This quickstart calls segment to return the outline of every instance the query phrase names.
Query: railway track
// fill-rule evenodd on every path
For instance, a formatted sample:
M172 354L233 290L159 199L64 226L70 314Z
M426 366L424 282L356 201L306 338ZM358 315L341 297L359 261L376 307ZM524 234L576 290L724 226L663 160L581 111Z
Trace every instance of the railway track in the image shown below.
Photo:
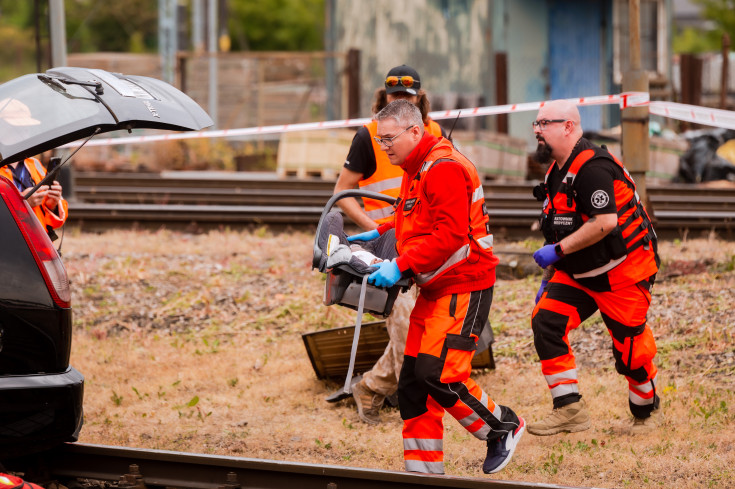
M570 486L494 480L490 478L464 478L326 465L322 465L155 450L80 444L65 444L46 453L23 458L5 464L8 470L25 473L28 480L41 482L57 480L70 487L81 487L80 481L93 481L107 483L117 482L120 489L170 488L193 489L293 489L372 489L378 486L393 489L440 488L485 489L503 489L570 488Z
M258 225L302 227L316 225L324 205L332 194L334 181L318 179L300 180L295 178L279 179L273 174L255 173L165 172L158 174L123 173L117 174L78 172L73 181L74 199L70 201L70 223L94 231L115 227L135 226L145 228L159 227L204 229L216 227ZM672 184L665 186L651 186L648 191L657 231L662 238L682 237L688 233L716 232L722 238L735 238L735 188L716 188L701 186ZM517 237L538 236L531 228L539 214L540 204L531 195L532 183L505 184L492 182L485 185L485 196L495 235Z

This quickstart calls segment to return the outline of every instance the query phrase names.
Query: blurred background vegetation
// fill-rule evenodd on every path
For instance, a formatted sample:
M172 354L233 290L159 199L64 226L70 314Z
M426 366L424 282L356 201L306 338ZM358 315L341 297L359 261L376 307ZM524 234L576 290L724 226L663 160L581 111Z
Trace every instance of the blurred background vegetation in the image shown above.
M231 51L318 51L323 50L325 0L227 0L221 3L220 14L225 19L231 40ZM158 0L64 0L68 53L107 52L156 53L158 49ZM45 70L48 66L48 0L0 0L0 64L0 82L30 72ZM181 21L190 22L189 12ZM185 8L190 8L190 2L182 2Z
M696 4L701 5L703 9L702 16L711 23L712 30L705 30L693 28L676 29L672 45L674 54L691 53L717 52L721 50L723 34L727 33L732 41L735 41L735 0L691 0Z
M233 51L317 51L324 50L325 0L223 0L219 11L225 18ZM90 52L156 53L158 48L158 0L65 0L67 46L69 53ZM0 77L4 80L32 71L48 66L43 62L48 56L48 0L0 0L0 42L4 47L0 52ZM674 30L673 43L674 54L719 51L724 33L735 39L735 0L691 0L703 8L703 17L709 21L709 31L691 27ZM186 9L191 8L190 2L181 2ZM190 15L181 19L190 23Z

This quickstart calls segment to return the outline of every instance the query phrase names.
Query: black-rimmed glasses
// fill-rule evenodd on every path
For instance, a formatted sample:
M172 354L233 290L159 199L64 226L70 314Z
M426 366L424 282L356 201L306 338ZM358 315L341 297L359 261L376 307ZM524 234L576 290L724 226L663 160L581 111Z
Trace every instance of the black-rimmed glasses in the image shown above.
M554 123L562 123L567 121L567 119L542 119L540 120L536 120L532 122L532 127L535 128L533 129L538 128L542 131L546 129L549 124Z
M396 135L392 137L386 138L380 138L375 135L374 139L379 145L383 145L388 148L393 147L393 141L408 130L416 125L412 125L407 127L402 131Z

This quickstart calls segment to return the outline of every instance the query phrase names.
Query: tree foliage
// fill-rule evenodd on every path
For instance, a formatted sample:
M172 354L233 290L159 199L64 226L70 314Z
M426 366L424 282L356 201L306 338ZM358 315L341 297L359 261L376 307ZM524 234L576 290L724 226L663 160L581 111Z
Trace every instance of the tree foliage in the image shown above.
M703 18L711 21L715 28L711 30L694 29L690 27L683 30L676 35L673 40L673 51L677 53L698 53L716 51L720 51L722 46L722 39L724 32L729 35L732 49L735 43L735 0L692 0L701 6Z
M157 48L158 24L158 0L126 0L122 1L90 0L65 0L65 6L67 41L67 47L70 52L110 51L119 52L154 52Z
M227 23L233 50L255 50L311 51L323 49L324 0L225 0L228 14ZM90 52L101 51L124 52L156 52L158 41L158 0L64 0L68 52ZM34 0L0 0L0 26L10 26L20 37L30 39L35 35ZM39 0L42 36L48 39L48 0ZM190 22L190 11L179 22L187 26ZM187 10L191 9L191 1L181 1Z
M268 51L307 51L323 49L324 9L324 0L229 0L229 19L228 26L234 50Z

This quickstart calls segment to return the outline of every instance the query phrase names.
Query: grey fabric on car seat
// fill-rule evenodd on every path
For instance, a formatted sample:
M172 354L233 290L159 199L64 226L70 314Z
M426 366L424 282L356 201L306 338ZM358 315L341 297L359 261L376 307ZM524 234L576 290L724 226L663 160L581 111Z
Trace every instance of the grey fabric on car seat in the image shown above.
M344 223L342 214L338 211L331 211L324 217L318 238L318 245L322 253L319 265L319 271L324 272L329 268L340 265L347 265L360 274L371 273L377 269L365 264L362 260L353 256L349 248L350 244L347 240L347 236L344 232ZM369 241L354 241L353 244L358 244L376 256L385 260L390 260L397 257L395 234L393 228L379 237ZM337 250L332 253L332 260L327 254L327 245L330 234L339 237L339 245Z

